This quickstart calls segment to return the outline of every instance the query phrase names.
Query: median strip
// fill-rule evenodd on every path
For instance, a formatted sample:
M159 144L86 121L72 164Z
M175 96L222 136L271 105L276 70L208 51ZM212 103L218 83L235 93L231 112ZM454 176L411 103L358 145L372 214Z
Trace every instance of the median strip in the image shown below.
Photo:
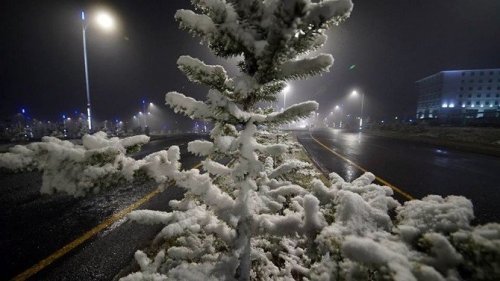
M112 215L98 225L71 242L61 248L49 256L40 261L36 264L13 278L16 281L26 280L42 270L77 247L116 222L122 219L128 214L150 200L161 192L159 187L119 212ZM199 163L191 169L197 169L203 164Z
M364 172L369 172L368 170L362 167L344 156L333 150L314 137L310 131L310 135L313 140L321 146L336 156L347 162L353 166ZM413 196L397 187L385 180L375 175L376 180L385 185L389 187L404 197L409 200L413 200L415 199Z

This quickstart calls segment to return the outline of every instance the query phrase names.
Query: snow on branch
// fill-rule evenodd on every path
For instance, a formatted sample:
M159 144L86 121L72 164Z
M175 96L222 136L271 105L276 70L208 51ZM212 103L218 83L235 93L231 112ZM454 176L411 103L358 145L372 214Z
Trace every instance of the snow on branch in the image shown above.
M177 62L179 69L184 72L190 81L205 85L223 92L228 89L227 85L228 79L229 79L225 70L222 66L218 65L210 66L212 65L207 65L200 60L189 56L180 56Z
M316 101L307 101L301 103L295 104L289 107L282 112L278 112L272 113L266 116L264 120L259 122L263 123L276 124L285 124L309 116L313 112L317 110L319 105Z
M182 9L177 11L174 18L180 22L180 27L188 31L193 34L201 37L207 41L216 31L216 26L210 17L206 15L201 14L197 14L190 10L186 10Z
M203 161L202 160L203 167L206 171L213 175L221 176L228 175L232 172L232 169L224 165L214 161L208 159Z
M294 36L290 43L292 45L294 53L298 54L297 55L311 52L316 50L323 46L327 39L327 35L314 30L306 30L306 32L297 32L297 36Z
M188 97L183 94L174 91L166 94L166 104L170 105L176 113L180 112L189 117L193 119L201 119L208 118L212 117L212 115L208 105L203 102L194 99L190 97Z
M196 155L202 156L206 156L210 154L213 151L214 145L212 142L203 140L196 140L188 143L188 151Z
M212 18L215 23L219 24L225 22L232 22L236 21L238 16L236 12L231 4L224 0L192 0L192 3L202 10L207 11L209 16Z
M285 80L290 79L298 79L317 74L323 72L328 72L333 63L333 57L329 54L321 54L317 56L312 58L305 58L298 60L294 60L286 62L281 65L281 76L280 78Z
M311 165L309 163L294 159L292 159L279 166L272 171L268 176L270 179L279 177L286 174L297 171L297 170L305 168L305 167L309 167Z
M444 233L448 233L467 228L474 217L472 202L464 197L460 196L450 196L443 198L438 195L429 195L420 200L407 201L404 205L398 208L398 219L405 227L402 231L410 231L416 234L428 231L435 231Z
M353 4L351 0L325 0L318 3L310 3L308 8L309 12L303 20L305 23L313 25L315 27L322 27L330 22L336 23L336 24L349 16L353 8Z

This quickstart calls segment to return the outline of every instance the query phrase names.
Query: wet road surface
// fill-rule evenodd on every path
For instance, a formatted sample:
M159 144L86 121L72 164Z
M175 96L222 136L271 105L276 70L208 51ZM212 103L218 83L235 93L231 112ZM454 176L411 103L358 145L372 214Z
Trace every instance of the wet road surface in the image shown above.
M369 135L361 133L353 133L330 129L323 129L311 131L295 131L297 138L321 170L326 173L336 172L349 182L364 173L356 165L367 170L403 191L418 199L430 194L446 195L462 195L472 200L476 217L476 222L480 223L493 222L500 222L500 158L496 157L454 150L432 145ZM328 150L329 148L357 165L350 163ZM395 192L395 197L401 200L405 200L404 196Z
M154 182L122 186L79 198L61 194L48 196L40 194L41 174L37 172L15 174L0 172L0 254L0 265L1 263L0 280L7 280L19 274L55 252L112 216L158 188ZM161 226L144 226L133 224L122 219L91 238L33 276L32 280L109 280L131 261L136 250L144 247L160 230ZM198 164L200 159L187 153L187 141L203 138L196 135L182 135L152 141L143 147L142 151L132 156L138 158L173 145L179 145L181 149L181 163L184 168L190 168ZM183 193L181 189L173 187L167 189L142 205L139 209L169 210L168 200L181 198Z

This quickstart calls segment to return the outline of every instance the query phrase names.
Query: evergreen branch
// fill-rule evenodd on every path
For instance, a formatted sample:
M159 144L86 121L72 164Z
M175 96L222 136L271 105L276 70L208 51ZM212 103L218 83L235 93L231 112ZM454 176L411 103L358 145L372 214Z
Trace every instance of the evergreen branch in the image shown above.
M190 97L188 97L183 94L174 91L166 94L166 104L170 105L176 113L180 112L189 117L193 119L197 119L214 118L210 110L208 105L203 102L194 99Z
M317 56L312 58L306 58L299 60L294 60L286 62L281 65L281 69L280 78L285 80L288 79L297 79L302 78L323 72L328 72L333 63L333 57L329 54L321 54Z
M277 112L267 115L265 119L260 123L273 124L284 124L304 118L310 115L310 114L318 109L319 105L316 101L308 101L304 102L290 106L285 110L281 112Z
M229 79L225 70L222 66L218 65L208 65L204 64L201 60L187 56L181 56L177 61L178 66L181 71L184 72L188 79L193 82L201 84L205 84L211 88L214 88L222 92L229 89L227 87Z
M338 23L349 16L353 8L353 4L351 0L326 0L318 3L311 3L309 8L310 10L307 16L303 19L303 23L304 22L313 26L313 27L320 28L326 27L325 25L331 22Z
M201 37L204 41L209 41L214 34L217 30L216 25L209 16L201 14L197 14L190 10L186 10L182 9L177 11L175 15L175 19L180 22L180 27L186 30L190 33L197 36Z

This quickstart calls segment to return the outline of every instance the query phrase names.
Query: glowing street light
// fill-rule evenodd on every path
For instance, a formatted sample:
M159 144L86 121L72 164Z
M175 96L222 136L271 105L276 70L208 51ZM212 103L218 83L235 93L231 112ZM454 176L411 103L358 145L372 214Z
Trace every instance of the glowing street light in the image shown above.
M291 87L288 83L283 89L283 91L282 89L284 99L283 100L283 110L287 109L286 108L286 97L287 93L289 93L291 89Z
M99 12L96 16L96 21L99 25L99 26L105 30L112 30L115 26L113 18L107 13L105 12Z
M361 108L360 117L359 128L362 129L363 119L364 100L365 93L361 94ZM359 95L359 93L355 90L351 92L351 97L358 97Z
M86 42L86 32L88 25L89 27L90 22L86 20L85 12L83 11L81 12L82 28L83 45L84 59L85 78L86 86L87 108L87 118L89 131L93 130L92 129L91 104L89 85L88 68L88 64ZM104 12L99 12L95 18L98 26L105 30L110 30L114 28L114 21L112 17L108 14Z

